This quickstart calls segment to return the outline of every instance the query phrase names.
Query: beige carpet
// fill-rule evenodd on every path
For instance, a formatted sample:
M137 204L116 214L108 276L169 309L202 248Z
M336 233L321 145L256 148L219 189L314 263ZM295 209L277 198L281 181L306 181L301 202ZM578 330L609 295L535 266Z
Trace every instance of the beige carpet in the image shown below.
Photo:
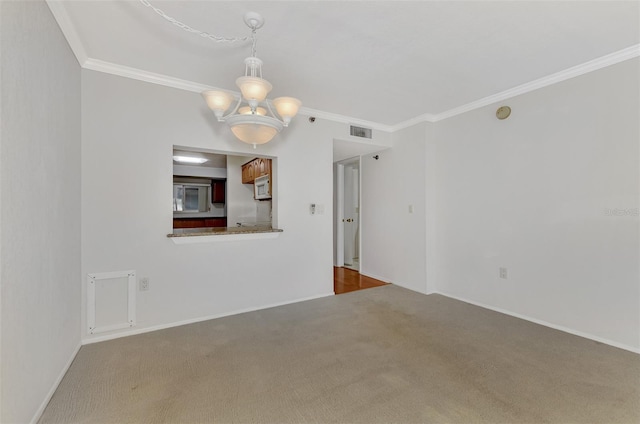
M437 295L425 296L394 286L376 288L84 346L46 409L40 422L153 423L410 423L640 423L640 355L618 349Z

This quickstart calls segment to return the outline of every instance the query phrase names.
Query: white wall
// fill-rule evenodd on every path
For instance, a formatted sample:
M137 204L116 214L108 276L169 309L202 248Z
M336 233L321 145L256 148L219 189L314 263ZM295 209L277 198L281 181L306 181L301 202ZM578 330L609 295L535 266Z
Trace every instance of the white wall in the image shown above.
M511 117L504 121L495 119L496 104L436 123L437 155L437 209L438 291L450 295L531 318L633 349L640 350L639 199L639 59L634 59L505 101L513 110ZM498 267L508 267L508 280L498 278ZM624 216L609 216L608 209L624 210Z
M137 293L138 330L309 297L331 294L333 290L332 265L332 214L332 138L349 132L349 126L318 119L312 124L303 118L297 119L272 142L259 148L258 153L278 159L277 170L278 226L284 230L279 239L176 245L165 236L172 231L172 152L174 144L185 145L185 139L190 141L189 147L250 156L257 154L252 147L236 140L225 125L218 123L198 94L91 71L82 70L83 135L82 156L82 273L136 269L137 275L150 277L150 291ZM322 203L327 206L325 215L309 215L309 203ZM83 317L83 336L87 341L97 337L86 335L86 321Z
M2 56L0 83L2 109L1 116L0 180L1 228L0 278L1 286L1 421L5 423L25 423L37 419L78 348L80 341L80 68L50 12L45 2L0 2L0 49Z
M361 195L361 219L362 229L361 262L361 273L423 293L427 293L426 256L427 220L426 209L427 189L425 189L427 148L427 130L433 124L421 123L392 134L393 148L378 152L379 159L375 161L372 154L362 156L361 165L362 180ZM413 213L409 212L409 205L413 205Z

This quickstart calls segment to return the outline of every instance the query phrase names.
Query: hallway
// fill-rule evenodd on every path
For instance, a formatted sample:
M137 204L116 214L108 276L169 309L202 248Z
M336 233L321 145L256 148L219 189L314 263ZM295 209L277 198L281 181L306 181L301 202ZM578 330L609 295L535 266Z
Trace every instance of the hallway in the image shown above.
M359 290L387 285L388 283L365 276L362 275L358 272L347 268L339 267L334 267L334 292L336 295Z

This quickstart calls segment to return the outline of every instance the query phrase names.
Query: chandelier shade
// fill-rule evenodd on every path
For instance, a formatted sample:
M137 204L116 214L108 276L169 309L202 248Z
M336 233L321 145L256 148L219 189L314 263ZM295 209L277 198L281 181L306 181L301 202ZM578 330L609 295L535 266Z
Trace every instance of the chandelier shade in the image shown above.
M286 126L297 113L301 105L300 100L290 97L280 97L273 100L273 103L276 108L277 112L283 120L285 125Z
M209 90L202 93L208 106L214 113L218 118L221 118L226 110L229 108L234 98L231 94L221 91L213 90Z
M243 142L255 145L264 144L272 140L275 135L281 131L283 127L283 123L276 119L271 117L254 114L239 114L227 118L226 121L234 135Z
M264 101L269 93L272 89L272 85L268 81L258 77L244 76L236 79L236 85L240 88L242 96L247 102L255 101L260 102Z

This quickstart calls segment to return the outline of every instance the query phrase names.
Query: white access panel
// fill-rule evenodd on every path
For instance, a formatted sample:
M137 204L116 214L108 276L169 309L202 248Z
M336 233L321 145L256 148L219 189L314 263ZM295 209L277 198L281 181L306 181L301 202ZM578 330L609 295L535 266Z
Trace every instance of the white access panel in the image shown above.
M136 324L136 301L135 297L136 291L136 275L134 270L113 272L88 274L87 285L87 326L89 334L93 334L132 327Z

